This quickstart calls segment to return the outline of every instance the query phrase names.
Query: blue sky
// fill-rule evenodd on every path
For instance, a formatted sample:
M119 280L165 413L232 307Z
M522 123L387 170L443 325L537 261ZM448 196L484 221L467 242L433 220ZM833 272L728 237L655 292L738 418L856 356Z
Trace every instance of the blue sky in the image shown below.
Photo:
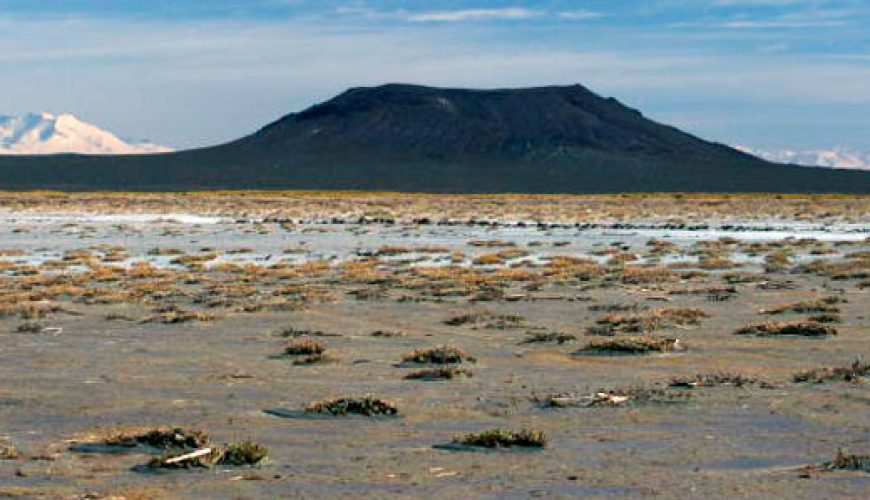
M126 137L145 138L178 147L202 146L242 136L277 118L334 95L348 87L399 81L443 86L502 87L581 83L601 94L616 97L653 118L720 142L766 149L842 147L870 150L870 0L609 0L539 1L229 0L0 0L0 115L36 111L71 112Z

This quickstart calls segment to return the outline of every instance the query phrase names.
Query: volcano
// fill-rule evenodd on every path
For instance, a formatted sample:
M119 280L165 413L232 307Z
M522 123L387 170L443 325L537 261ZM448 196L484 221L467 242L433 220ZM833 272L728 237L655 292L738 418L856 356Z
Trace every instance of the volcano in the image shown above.
M79 155L0 157L0 189L120 190L271 189L354 190L461 193L579 193L648 192L870 192L870 173L775 164L653 121L613 98L604 98L579 85L497 90L444 89L412 85L392 84L376 87L351 89L326 102L286 116L248 136L226 144L195 150L140 156L83 156Z

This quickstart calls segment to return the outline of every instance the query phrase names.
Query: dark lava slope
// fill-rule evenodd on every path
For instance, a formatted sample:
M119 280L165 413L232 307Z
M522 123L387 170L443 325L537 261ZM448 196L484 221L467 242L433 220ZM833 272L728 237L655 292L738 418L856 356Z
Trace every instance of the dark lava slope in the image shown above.
M287 116L249 136L224 145L170 154L102 157L67 155L48 157L0 157L0 188L153 190L234 189L345 189L475 193L519 192L556 193L685 191L730 192L870 192L870 173L773 164L652 121L614 99L601 97L580 86L498 90L443 89L394 84L371 88L354 88L328 101Z

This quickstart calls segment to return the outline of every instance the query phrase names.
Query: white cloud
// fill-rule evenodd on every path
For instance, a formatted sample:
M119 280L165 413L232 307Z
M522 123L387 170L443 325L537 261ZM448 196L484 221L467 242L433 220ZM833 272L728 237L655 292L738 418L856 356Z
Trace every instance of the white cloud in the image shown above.
M583 9L578 9L576 10L559 12L558 16L563 19L574 20L585 20L594 19L602 17L602 14L595 12Z
M768 7L785 6L803 3L809 3L814 0L714 0L713 4L718 6L733 7Z
M414 22L456 22L493 19L510 20L526 19L538 17L545 15L545 13L541 11L515 7L509 8L477 9L470 9L447 11L433 11L411 14L407 16L407 19Z
M779 19L773 20L743 20L722 22L714 24L711 26L729 29L795 29L818 28L839 27L847 24L843 21L827 21L823 20L813 21L808 20L806 21Z

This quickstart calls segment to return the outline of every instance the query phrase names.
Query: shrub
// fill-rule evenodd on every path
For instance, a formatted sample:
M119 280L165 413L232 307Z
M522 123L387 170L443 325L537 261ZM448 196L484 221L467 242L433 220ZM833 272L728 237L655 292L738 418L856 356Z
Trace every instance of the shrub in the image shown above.
M557 332L552 332L548 333L544 332L528 332L526 337L520 344L556 342L561 345L567 343L575 341L578 338L574 335Z
M579 350L576 354L614 354L639 355L648 354L654 352L668 352L684 350L685 348L678 339L668 338L638 337L626 337L624 338L604 339L591 342Z
M838 334L837 330L833 327L810 321L797 321L795 322L765 322L748 325L737 330L734 334L743 335L752 335L761 337L774 336L791 336L822 337Z
M395 402L380 399L369 396L359 398L340 398L313 402L308 404L304 410L307 413L324 414L338 416L343 416L351 414L355 414L367 416L378 416L385 415L389 416L398 414L398 410Z
M711 387L721 385L728 385L736 387L741 387L758 383L757 378L744 376L740 374L726 373L713 373L711 374L698 374L693 377L678 377L672 378L669 384L672 387L682 387L686 388L701 387Z
M104 441L106 445L131 447L140 444L162 449L193 449L203 447L209 443L209 437L206 432L194 429L187 430L182 428L161 427L134 434L128 433L119 433L109 437Z
M458 436L454 438L454 443L466 445L493 448L527 447L536 448L542 448L548 445L548 437L544 432L531 429L522 429L518 431L499 429L492 429Z
M250 440L243 441L227 445L224 450L221 458L218 463L222 465L238 466L249 465L255 465L266 459L268 455L268 448Z
M800 373L793 376L793 381L797 383L807 382L820 383L827 381L831 381L840 380L850 382L855 382L860 380L870 374L870 363L865 363L860 360L855 360L851 365L840 367L824 367Z
M301 357L294 360L292 365L300 366L304 365L325 364L330 364L339 363L339 359L327 353L320 353Z
M476 361L466 351L459 347L450 345L443 345L430 348L415 349L405 354L402 361L406 363L433 364L457 364L466 361L472 362Z
M294 340L284 347L284 353L289 356L308 355L318 355L323 353L326 349L324 345L316 341L308 339L303 339L299 340Z
M870 472L870 455L866 455L846 454L839 448L834 459L823 464L822 468L829 470L846 470Z
M456 378L467 377L469 378L474 376L474 373L469 369L457 366L449 365L436 368L423 369L409 373L403 378L413 380L448 380Z
M760 311L765 314L780 314L785 312L808 313L839 313L839 308L833 305L841 301L838 297L828 297L821 299L793 302L784 304L768 309Z

